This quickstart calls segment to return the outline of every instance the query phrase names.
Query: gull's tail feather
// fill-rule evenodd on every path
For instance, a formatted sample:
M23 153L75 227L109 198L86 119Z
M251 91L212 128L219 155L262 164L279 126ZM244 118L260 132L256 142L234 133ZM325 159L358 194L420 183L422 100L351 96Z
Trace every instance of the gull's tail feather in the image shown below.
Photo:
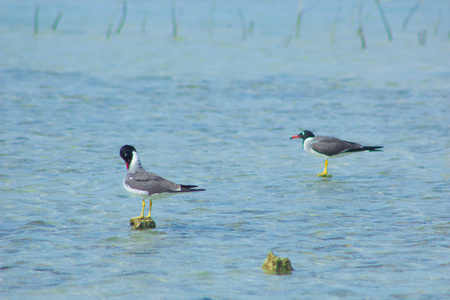
M383 151L380 149L384 147L382 146L362 146L362 148L356 148L350 149L344 152L352 152L369 151Z

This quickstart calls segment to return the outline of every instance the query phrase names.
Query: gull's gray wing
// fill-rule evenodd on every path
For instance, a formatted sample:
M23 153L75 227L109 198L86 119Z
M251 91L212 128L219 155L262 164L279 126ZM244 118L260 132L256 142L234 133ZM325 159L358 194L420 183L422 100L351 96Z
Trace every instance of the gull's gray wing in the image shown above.
M165 179L155 173L147 172L143 170L136 171L138 172L127 174L124 183L133 189L144 191L148 191L149 195L153 194L171 192L177 192L181 190L180 185Z
M331 137L317 136L311 144L311 149L319 153L329 156L340 154L350 150L356 149L363 148L363 146L357 143L346 141L341 140L337 138Z

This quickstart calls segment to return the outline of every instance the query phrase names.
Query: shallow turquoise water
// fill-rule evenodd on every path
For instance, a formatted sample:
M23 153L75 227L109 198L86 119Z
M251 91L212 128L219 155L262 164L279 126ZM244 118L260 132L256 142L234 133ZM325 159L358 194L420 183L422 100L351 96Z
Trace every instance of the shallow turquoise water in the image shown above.
M120 14L120 2L101 1L89 2L50 1L40 4L40 32L33 36L32 20L35 4L24 1L4 1L0 3L0 157L1 220L0 225L0 293L3 298L95 297L210 298L294 298L443 299L449 297L449 146L450 44L447 36L449 3L432 0L419 9L404 32L400 27L411 4L407 1L382 2L395 38L390 44L373 3L363 2L368 49L362 51L356 34L358 2L349 0L338 6L327 0L315 5L304 2L305 12L300 39L293 39L297 1L203 2L177 2L179 38L171 38L170 2L129 2L127 20L121 34L104 37L111 18L116 27ZM144 167L174 181L206 187L206 192L171 196L154 201L152 215L157 224L156 230L134 231L127 226L130 218L140 214L141 201L128 195L121 183L127 169L117 152L124 143L136 146ZM304 129L366 144L385 145L382 153L363 153L330 161L329 172L335 176L325 180L314 176L323 169L323 160L306 154L299 143L288 138ZM260 269L268 251L291 259L295 271L289 276L268 276ZM255 22L254 32L243 41L237 9L241 9L247 22ZM59 9L64 13L56 33L49 28ZM418 45L417 31L427 29L427 45ZM334 44L330 37L336 19ZM142 20L146 19L145 32L141 31Z

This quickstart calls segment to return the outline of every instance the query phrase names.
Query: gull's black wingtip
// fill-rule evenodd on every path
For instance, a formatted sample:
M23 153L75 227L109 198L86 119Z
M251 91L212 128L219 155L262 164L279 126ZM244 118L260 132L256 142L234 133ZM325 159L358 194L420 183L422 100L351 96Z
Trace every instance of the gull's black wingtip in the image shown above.
M383 148L383 146L367 146L363 147L365 150L372 151L384 151L380 148Z
M197 189L198 186L194 185L180 185L181 187L181 192L190 192L205 191L205 189Z
M362 146L364 147L350 149L343 152L355 152L370 151L368 152L377 151L384 151L380 149L384 147L382 146Z

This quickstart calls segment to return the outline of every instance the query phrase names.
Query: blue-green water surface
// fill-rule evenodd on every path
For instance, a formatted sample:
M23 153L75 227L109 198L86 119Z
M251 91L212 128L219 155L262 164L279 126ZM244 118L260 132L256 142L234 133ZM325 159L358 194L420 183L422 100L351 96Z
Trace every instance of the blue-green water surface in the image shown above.
M127 14L121 33L117 34L124 2L110 1L1 1L0 11L0 299L101 298L200 299L448 299L450 295L449 115L450 80L449 1L422 1L404 30L403 23L414 3L410 1L381 1L394 38L390 43L374 1L303 1L301 30L297 39L295 32L298 1L126 1ZM136 146L145 169L182 184L198 184L206 192L172 195L153 201L152 216L158 228L138 232L129 228L129 219L140 214L141 200L128 194L121 184L127 168L117 153L124 143ZM288 138L303 129L369 145L384 145L384 152L361 153L330 161L329 171L334 177L325 179L314 176L323 170L324 160L302 151L300 142ZM289 276L266 275L261 268L268 251L290 259L295 271ZM357 31L360 18L363 25L367 48L363 51ZM178 27L177 37L173 36L170 12L174 4ZM50 29L59 11L63 13L56 30ZM37 3L38 7L37 33L32 26Z

